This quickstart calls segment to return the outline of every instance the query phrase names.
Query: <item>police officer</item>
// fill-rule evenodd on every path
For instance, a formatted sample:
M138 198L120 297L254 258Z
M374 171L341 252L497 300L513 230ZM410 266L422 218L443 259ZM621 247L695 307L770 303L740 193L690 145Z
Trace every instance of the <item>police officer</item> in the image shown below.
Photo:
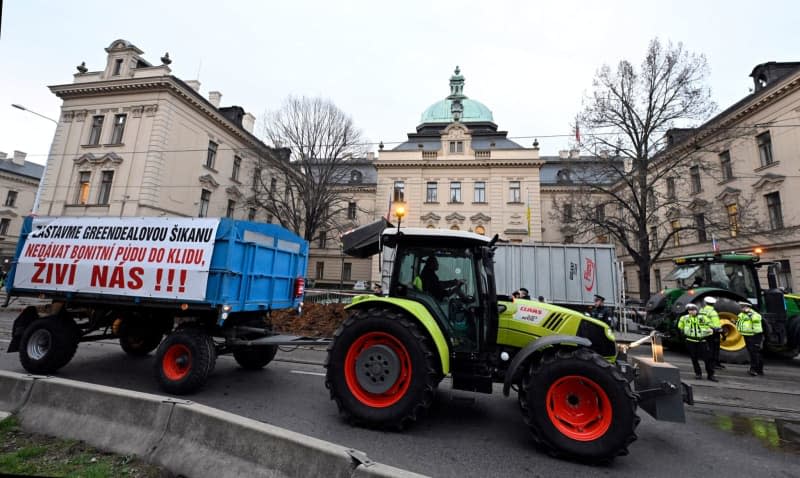
M707 338L712 332L708 322L707 316L698 314L698 307L691 303L686 305L686 314L680 317L677 327L685 337L687 349L690 355L696 379L702 379L702 371L699 363L700 359L704 362L708 380L716 382L717 380L714 375L714 368L708 352Z
M719 362L719 355L722 329L720 319L715 307L717 299L710 296L703 298L705 305L699 312L700 315L706 316L712 331L708 338L708 344L710 360L715 369L724 369L725 367Z
M593 318L597 319L606 323L611 327L611 319L610 314L608 310L604 305L605 297L598 295L594 295L595 300L594 305L590 314L589 315Z
M739 303L742 309L738 316L737 325L738 332L745 338L746 347L750 358L750 368L748 372L751 376L764 375L763 370L763 362L761 354L761 350L763 342L763 333L762 318L760 314L752 309L749 302L744 301Z

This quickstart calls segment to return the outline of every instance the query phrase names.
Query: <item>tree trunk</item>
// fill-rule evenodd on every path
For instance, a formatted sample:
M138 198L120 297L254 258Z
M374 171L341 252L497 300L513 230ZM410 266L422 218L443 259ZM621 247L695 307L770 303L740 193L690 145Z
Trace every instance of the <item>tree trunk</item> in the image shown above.
M645 302L649 299L650 295L650 283L649 264L639 263L638 280L639 278L639 297L641 301Z

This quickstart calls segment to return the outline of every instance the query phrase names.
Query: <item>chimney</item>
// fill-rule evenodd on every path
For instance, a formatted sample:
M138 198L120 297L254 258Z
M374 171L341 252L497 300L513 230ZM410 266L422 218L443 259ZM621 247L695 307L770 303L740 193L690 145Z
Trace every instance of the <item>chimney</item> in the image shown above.
M253 132L255 121L255 116L248 112L242 117L242 127L248 132L252 134Z
M0 152L0 160L5 160L7 157L7 153L3 152Z
M374 152L368 152L367 155L367 160L369 161L373 161L374 159Z
M565 150L560 150L559 153L559 158L562 159L567 159L569 156L569 151Z
M208 98L210 102L215 108L219 108L222 95L219 91L211 91L209 92L209 96Z
M191 87L194 90L199 92L200 87L201 83L197 80L188 80L184 82Z
M579 159L580 157L580 150L578 149L573 149L569 150L569 155L570 159Z
M24 166L25 160L25 159L27 155L25 152L15 150L13 156L12 163L17 165Z

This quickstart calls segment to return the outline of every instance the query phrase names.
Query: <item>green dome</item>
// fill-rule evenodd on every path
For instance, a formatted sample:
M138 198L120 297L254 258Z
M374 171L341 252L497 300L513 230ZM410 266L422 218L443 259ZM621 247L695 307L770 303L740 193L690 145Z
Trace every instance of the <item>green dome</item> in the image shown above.
M463 108L463 114L460 122L468 123L473 122L494 122L492 112L483 104L478 101L466 98L461 101ZM451 109L452 100L448 99L444 99L433 104L424 111L421 117L421 124L430 123L449 123L453 122L453 117Z

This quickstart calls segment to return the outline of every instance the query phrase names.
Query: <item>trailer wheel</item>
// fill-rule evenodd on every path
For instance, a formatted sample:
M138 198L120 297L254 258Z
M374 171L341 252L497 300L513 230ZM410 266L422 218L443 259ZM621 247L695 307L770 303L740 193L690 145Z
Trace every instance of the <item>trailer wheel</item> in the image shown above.
M72 319L66 319L59 316L51 316L33 321L25 330L20 343L19 356L21 365L29 372L35 374L48 374L53 373L68 364L75 354L81 335L80 330Z
M404 314L390 309L371 309L356 312L346 319L334 335L334 339L328 349L326 384L340 411L347 419L356 424L373 427L401 428L412 421L431 406L439 376L434 359L437 355L426 335L421 332L419 326Z
M128 355L138 357L146 356L151 352L156 349L161 342L164 334L160 331L147 330L143 327L125 327L125 322L123 322L123 328L120 332L120 346Z
M532 364L523 380L519 398L525 421L533 434L535 441L551 455L591 463L607 462L619 455L626 455L628 445L637 439L635 429L641 419L636 415L637 400L625 378L607 361L588 348L570 348L547 354L537 363Z
M155 364L155 374L160 387L166 392L178 395L188 394L197 391L205 384L216 357L208 343L212 340L204 331L194 328L181 328L167 336L158 348Z
M238 349L233 351L234 360L245 370L260 370L272 361L276 355L278 347L274 345L267 346L251 347Z

